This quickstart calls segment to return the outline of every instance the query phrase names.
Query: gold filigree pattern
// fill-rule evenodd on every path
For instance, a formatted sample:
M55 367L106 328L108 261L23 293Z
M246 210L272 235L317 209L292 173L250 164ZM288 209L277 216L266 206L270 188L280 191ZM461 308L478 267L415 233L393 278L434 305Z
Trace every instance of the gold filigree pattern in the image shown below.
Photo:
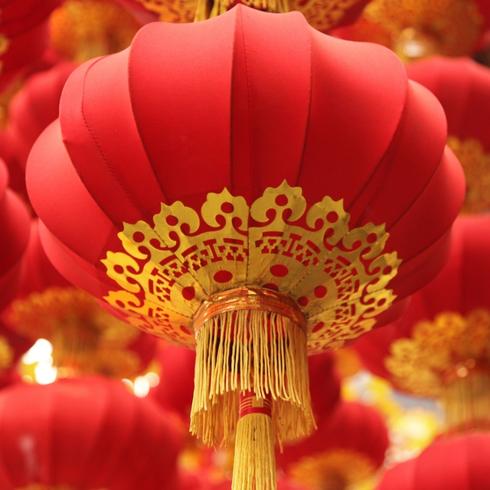
M342 490L367 479L375 472L375 467L367 457L356 451L341 449L336 449L313 455L302 458L292 466L289 472L291 479L302 486L311 490Z
M7 322L18 332L31 339L46 338L53 344L53 356L55 365L60 368L60 373L66 375L80 372L102 374L117 377L132 377L138 375L143 367L137 354L131 351L130 345L139 334L138 330L132 328L106 311L87 293L71 287L53 287L14 302L7 315Z
M4 336L0 335L0 371L10 368L12 366L14 355L13 351L8 341Z
M388 236L383 225L367 224L361 227L349 229L349 214L344 211L342 202L326 197L309 208L300 187L291 187L285 181L276 188L268 188L250 207L242 196L232 196L226 188L219 194L210 192L199 213L178 201L170 205L162 204L160 212L154 216L152 225L143 221L126 225L118 235L124 251L109 252L103 262L109 275L122 289L109 292L105 299L114 307L128 313L131 322L146 331L188 346L194 345L193 318L201 303L214 293L241 286L247 286L277 290L293 299L301 309L307 320L308 347L311 352L319 352L331 346L339 346L346 340L356 337L374 327L376 315L388 309L396 297L386 286L396 274L400 262L395 253L383 253Z
M399 387L413 394L436 397L442 394L447 384L462 373L481 365L488 366L490 359L490 311L483 309L476 309L463 316L454 312L447 312L437 315L433 321L423 321L415 325L411 338L402 338L394 342L391 346L391 352L385 363L394 380Z
M50 32L51 42L55 50L60 54L75 61L82 62L94 57L101 56L120 51L128 46L140 26L136 20L122 7L115 2L104 0L66 0L63 5L53 12L50 19Z
M449 56L461 56L469 54L474 48L480 36L483 21L474 0L373 0L367 5L362 17L368 22L382 27L390 37L390 47L396 50L403 59L414 59L437 53Z
M195 18L198 1L196 0L136 0L149 11L159 15L160 20L179 23L186 22L192 22Z
M334 27L342 21L347 12L363 1L361 0L336 0L332 1L316 0L289 0L289 10L297 10L303 13L309 24L321 32L325 32Z
M490 153L486 152L479 140L472 138L462 140L451 135L448 139L448 144L462 164L464 170L467 187L465 202L463 208L463 212L470 213L476 213L490 211Z

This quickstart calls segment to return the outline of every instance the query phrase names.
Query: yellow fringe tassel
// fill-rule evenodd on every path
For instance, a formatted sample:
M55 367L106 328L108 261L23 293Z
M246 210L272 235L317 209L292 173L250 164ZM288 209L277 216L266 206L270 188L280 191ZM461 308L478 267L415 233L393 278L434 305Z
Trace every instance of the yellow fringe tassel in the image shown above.
M250 310L222 312L204 322L196 333L196 359L194 395L191 411L190 431L206 444L217 446L233 443L238 420L239 392L250 391L259 399L272 398L272 429L278 444L308 436L316 427L311 408L307 363L306 336L304 329L285 316L270 311Z
M242 4L259 10L276 13L284 13L289 11L289 0L228 0L198 0L196 10L195 21L202 21L222 14L229 10L237 4Z
M490 429L490 371L483 369L468 370L464 367L462 367L451 382L447 385L442 398L446 421L446 428L448 432L455 432L464 430L475 429L486 430Z
M238 421L235 446L232 486L231 490L276 490L276 474L274 444L274 437L271 417L265 414L253 413L243 417Z

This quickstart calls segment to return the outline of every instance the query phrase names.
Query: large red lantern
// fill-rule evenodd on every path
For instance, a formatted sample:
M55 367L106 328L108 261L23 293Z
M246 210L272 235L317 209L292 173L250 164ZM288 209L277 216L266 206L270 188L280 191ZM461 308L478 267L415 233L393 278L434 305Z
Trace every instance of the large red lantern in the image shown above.
M490 488L490 473L488 469L488 463L490 456L490 434L477 432L469 434L442 438L436 441L416 458L399 464L387 471L376 490L447 490L451 489L458 490L478 490Z
M310 434L315 426L310 404L306 357L355 338L396 313L390 308L434 276L443 263L451 224L459 209L464 187L461 169L451 152L444 148L446 136L443 111L429 92L407 80L405 69L395 56L376 46L344 42L318 33L298 14L266 14L241 6L211 21L189 24L153 23L141 29L128 50L84 65L70 76L62 95L59 120L49 127L34 146L28 166L28 185L33 204L43 222L42 239L49 258L69 280L102 298L144 330L196 349L195 389L191 414L191 431L208 444L236 443L234 489L274 488L273 441L286 442Z
M441 103L445 111L448 122L448 144L455 153L464 168L467 185L465 204L463 210L467 212L490 211L490 128L488 124L488 115L490 111L490 69L478 64L470 59L464 58L453 59L437 57L410 64L407 68L410 78L422 84L431 90Z
M336 34L347 39L376 42L387 46L395 51L405 60L412 60L437 54L445 56L463 56L471 54L479 48L483 38L490 25L490 4L485 0L415 0L371 0L358 20L352 25L337 30Z
M16 490L37 484L55 488L126 490L154 490L159 489L178 490L176 461L180 445L180 431L175 428L164 413L149 400L133 397L120 382L96 378L84 378L59 381L50 385L19 385L5 389L0 394L0 488L7 490Z
M29 238L30 221L28 212L18 196L8 188L8 172L4 163L0 159L0 232L2 237L2 241L0 259L0 310L4 308L9 301L15 296L20 276L21 258L27 246Z
M286 447L283 454L278 457L279 464L295 482L303 485L310 490L340 490L345 489L370 477L380 468L383 463L389 444L387 427L381 415L374 409L366 405L354 402L342 402L330 417L325 417L319 425L317 432L309 438L302 441L295 445Z
M389 379L400 389L413 394L441 398L444 403L449 430L489 426L490 380L490 292L486 285L490 271L490 215L459 218L454 228L450 259L440 275L412 298L411 304L403 317L395 323L368 335L358 341L356 345L368 369Z
M122 378L132 378L144 372L155 355L157 341L154 337L143 333L110 314L92 297L84 291L72 287L53 267L43 251L39 237L37 221L33 221L29 245L23 259L21 280L17 296L4 314L7 325L13 330L34 342L37 338L44 338L52 342L54 363L62 376L71 376L79 374L96 374Z

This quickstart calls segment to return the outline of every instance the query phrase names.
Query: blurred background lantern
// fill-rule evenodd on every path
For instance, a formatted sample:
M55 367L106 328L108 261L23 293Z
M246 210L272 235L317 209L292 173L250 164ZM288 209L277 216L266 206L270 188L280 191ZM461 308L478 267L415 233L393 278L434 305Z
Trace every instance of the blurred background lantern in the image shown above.
M196 345L196 378L190 430L208 444L230 443L236 437L234 490L274 487L272 435L281 443L307 435L315 428L309 400L306 352L316 353L358 336L394 316L401 300L431 279L444 263L450 228L463 200L463 176L457 160L444 147L446 137L443 111L431 93L407 80L405 69L395 56L377 46L344 42L317 33L299 14L272 15L240 6L212 21L183 25L154 23L142 28L129 50L82 65L68 80L61 99L60 118L45 131L32 150L28 167L29 194L44 225L40 231L46 252L60 272L77 285L102 298L144 330L188 346ZM248 45L246 68L243 39Z
M16 78L29 72L42 58L49 41L47 25L49 15L61 2L61 0L1 0L0 5L1 12L0 27L0 91L5 90Z
M17 195L8 188L8 171L3 161L0 159L0 232L2 237L2 241L0 259L0 310L4 308L13 297L15 296L20 278L21 260L28 243L30 226L29 215L25 206Z
M385 45L393 50L403 59L408 61L438 54L446 56L460 56L471 55L480 47L485 33L490 25L490 4L485 0L395 0L371 0L364 10L360 18L353 24L335 31L335 34L346 39L375 42Z
M317 431L310 437L295 445L286 447L283 454L278 456L279 465L284 469L293 481L309 490L344 490L371 477L382 466L389 443L387 429L381 414L371 407L355 402L341 402L330 417L322 417Z
M99 378L89 377L81 379L61 380L47 386L35 385L19 385L8 388L0 392L0 485L3 490L14 490L37 487L29 485L45 485L49 488L132 490L178 489L178 478L176 461L180 445L180 432L165 413L158 409L150 400L137 398L127 391L120 382Z
M23 259L21 283L17 297L5 312L5 319L9 327L32 341L41 338L48 340L52 345L52 355L55 368L60 376L70 376L82 374L97 374L122 378L132 378L144 372L155 355L156 339L128 325L108 312L90 295L69 285L56 271L45 256L39 238L37 221L33 220L29 246Z
M0 141L0 152L6 160L10 170L16 177L14 189L19 192L27 199L25 188L25 167L30 150L35 140L48 125L57 118L61 93L65 81L76 65L68 62L62 62L51 68L32 75L24 83L9 103L7 121L4 136Z
M434 93L441 103L445 111L448 122L448 144L455 153L464 168L467 185L467 190L463 211L467 213L490 211L490 127L488 123L490 108L490 69L478 64L470 59L464 58L448 58L437 57L410 64L407 68L410 78L424 85Z
M441 438L437 440L416 458L397 465L387 471L376 490L418 490L422 489L439 490L455 489L462 490L480 490L490 486L490 475L488 471L488 462L490 455L490 434L477 432L468 434Z
M381 330L370 333L355 344L367 367L374 372L391 380L396 387L411 394L440 398L444 405L448 431L489 427L490 385L489 361L490 331L490 290L485 286L490 270L490 217L485 215L459 217L454 228L451 252L448 263L438 277L413 297L406 313L397 321Z

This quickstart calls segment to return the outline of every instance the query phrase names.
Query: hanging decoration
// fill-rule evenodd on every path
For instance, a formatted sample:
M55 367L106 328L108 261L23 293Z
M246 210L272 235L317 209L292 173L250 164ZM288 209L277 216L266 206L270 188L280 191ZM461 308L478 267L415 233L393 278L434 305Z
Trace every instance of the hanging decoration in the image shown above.
M399 464L387 470L376 490L418 490L422 489L439 490L446 490L450 488L461 490L479 490L490 486L490 475L488 471L488 459L490 455L490 435L486 432L474 432L476 433L441 438L437 440L416 458Z
M141 28L129 50L82 65L68 80L61 99L59 120L47 129L33 147L28 163L28 186L33 205L42 220L41 237L48 256L67 279L106 301L112 309L145 331L196 349L195 387L191 412L191 432L208 445L235 445L233 490L275 489L274 446L309 435L316 427L310 402L306 355L337 347L396 316L404 298L432 278L442 265L451 226L463 199L464 185L460 165L444 147L446 138L443 111L426 89L408 82L403 65L385 49L336 40L318 33L299 15L269 14L239 6L214 20L187 25L156 23Z
M368 368L392 381L397 388L416 395L440 398L444 405L448 432L490 427L489 411L490 391L489 355L490 351L490 297L488 289L484 287L490 270L488 250L490 246L490 218L486 215L459 218L455 226L450 258L442 273L431 283L413 297L409 308L402 318L382 331L374 332L357 342L356 346Z
M17 297L4 314L7 325L13 330L34 342L39 337L52 342L54 365L61 377L85 374L96 374L120 378L132 378L144 372L154 356L156 347L156 339L140 332L109 313L92 297L84 291L72 287L55 271L45 255L39 239L37 222L33 221L30 243L23 260L23 269L20 287Z
M316 433L295 445L286 447L283 455L278 458L279 464L296 483L304 486L310 490L344 490L369 478L380 468L383 463L389 444L387 428L380 413L373 408L356 402L341 402L330 417L324 415Z
M480 65L470 59L464 58L453 59L438 57L410 64L407 68L410 78L422 84L431 90L441 103L445 111L448 122L448 144L455 153L464 168L467 185L467 190L463 211L467 213L473 213L490 211L490 128L487 123L490 110L490 69Z
M163 411L159 410L150 400L135 398L120 382L102 378L88 377L79 379L65 379L49 385L19 385L0 391L0 485L2 489L23 490L32 489L55 490L73 490L82 488L116 490L154 490L161 487L167 490L179 490L176 461L180 445L181 433L171 422Z

